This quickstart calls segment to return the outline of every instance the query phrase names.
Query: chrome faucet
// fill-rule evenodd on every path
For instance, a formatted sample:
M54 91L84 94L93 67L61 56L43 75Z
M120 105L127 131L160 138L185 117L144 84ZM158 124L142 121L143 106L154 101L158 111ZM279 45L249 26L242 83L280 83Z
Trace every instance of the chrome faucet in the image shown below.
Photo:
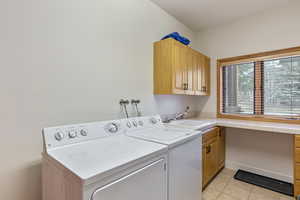
M188 105L183 113L177 113L174 118L174 120L184 119L185 116L187 116L190 108Z
M188 115L190 108L188 105L183 113L177 113L174 118L172 118L164 120L164 123L170 123L172 121L183 119Z

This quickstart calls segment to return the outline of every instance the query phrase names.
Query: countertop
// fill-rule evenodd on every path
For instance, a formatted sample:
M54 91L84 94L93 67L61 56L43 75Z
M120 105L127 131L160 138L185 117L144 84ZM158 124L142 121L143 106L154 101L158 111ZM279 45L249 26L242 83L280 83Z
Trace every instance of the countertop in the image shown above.
M238 128L263 131L272 132L291 134L299 134L300 136L300 125L281 123L267 122L263 122L244 120L225 119L219 118L210 118L212 119L206 118L192 118L190 119L178 120L170 123L173 125L175 125L186 128L199 129L206 129L214 126L218 126L234 128Z

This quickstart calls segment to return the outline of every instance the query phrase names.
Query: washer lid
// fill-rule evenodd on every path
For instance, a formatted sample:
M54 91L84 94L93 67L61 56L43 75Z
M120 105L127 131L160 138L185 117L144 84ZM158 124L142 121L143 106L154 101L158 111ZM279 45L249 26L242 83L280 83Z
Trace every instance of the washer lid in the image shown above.
M189 128L195 130L199 130L203 129L210 128L216 125L217 121L218 120L210 119L203 119L199 120L201 119L197 120L177 120L170 122L169 126L175 126L183 128Z
M128 135L133 137L163 144L167 145L170 147L174 145L176 145L197 136L201 135L201 131L195 131L190 129L186 129L169 127L161 127L157 128L153 128L135 131L128 133Z
M48 154L75 174L85 182L89 182L97 176L103 176L110 175L110 173L118 168L142 158L143 158L152 154L167 152L167 147L163 145L140 140L139 140L122 135L120 136L110 137L103 139L94 140L81 143L77 144L68 145L64 147L55 148L48 152Z

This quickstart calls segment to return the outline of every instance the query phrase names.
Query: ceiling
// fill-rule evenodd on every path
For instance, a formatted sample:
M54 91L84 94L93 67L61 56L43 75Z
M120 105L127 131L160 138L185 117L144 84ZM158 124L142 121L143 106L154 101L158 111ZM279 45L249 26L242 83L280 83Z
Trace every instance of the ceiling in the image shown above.
M244 17L273 8L285 5L294 0L150 0L173 16L190 28L195 31L199 31L203 29L231 22L232 21L237 20L242 17Z

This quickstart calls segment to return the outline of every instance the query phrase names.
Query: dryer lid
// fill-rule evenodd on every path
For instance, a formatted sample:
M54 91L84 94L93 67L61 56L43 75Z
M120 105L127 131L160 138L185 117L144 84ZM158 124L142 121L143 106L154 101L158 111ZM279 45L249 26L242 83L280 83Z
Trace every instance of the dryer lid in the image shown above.
M122 135L114 137L110 137L103 139L93 140L89 141L57 148L55 148L47 152L50 156L60 163L75 174L81 179L85 182L89 182L89 181L97 176L105 176L110 174L110 172L130 163L154 154L162 153L168 151L165 145L158 144L140 140L132 138Z

